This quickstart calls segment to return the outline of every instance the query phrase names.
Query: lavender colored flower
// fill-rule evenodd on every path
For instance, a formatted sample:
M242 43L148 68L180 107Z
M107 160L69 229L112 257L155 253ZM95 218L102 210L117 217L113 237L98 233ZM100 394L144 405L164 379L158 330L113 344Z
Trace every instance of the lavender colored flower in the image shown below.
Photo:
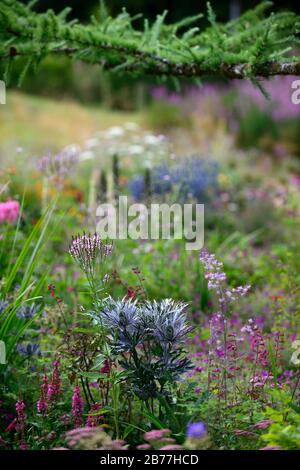
M290 76L288 77L275 77L269 80L264 80L262 83L270 96L270 100L266 100L259 90L248 81L243 81L243 83L238 83L237 88L243 102L243 106L241 106L241 110L245 109L245 104L248 103L248 107L255 105L263 112L269 112L272 116L274 120L280 121L288 119L299 119L300 115L300 111L299 106L295 106L291 100L292 86L293 81L298 78L294 76ZM243 99L247 96L247 100Z
M112 245L104 242L96 232L94 235L84 233L83 235L79 235L72 237L72 241L69 248L69 252L72 257L89 278L93 278L95 274L96 264L104 261L106 257L110 255L112 251L113 247Z
M63 187L64 182L67 177L74 171L79 160L80 148L76 145L72 145L65 148L58 153L54 155L49 153L45 155L39 159L37 164L37 168L55 183L58 188Z
M200 262L204 265L205 273L205 277L208 281L208 288L216 290L218 294L221 294L221 290L223 283L227 280L226 275L223 270L223 263L217 260L214 254L210 254L205 250L203 250L200 255Z
M191 438L200 439L202 439L206 434L206 427L204 423L202 422L198 422L194 423L190 423L188 426L187 431L187 436Z
M245 296L249 291L251 287L250 285L243 286L239 286L235 288L227 288L226 283L227 279L226 274L223 270L223 263L217 260L214 254L209 254L206 250L202 250L200 256L200 260L204 267L205 274L203 275L208 282L208 288L215 290L219 297L220 304L229 303L235 301L239 298Z

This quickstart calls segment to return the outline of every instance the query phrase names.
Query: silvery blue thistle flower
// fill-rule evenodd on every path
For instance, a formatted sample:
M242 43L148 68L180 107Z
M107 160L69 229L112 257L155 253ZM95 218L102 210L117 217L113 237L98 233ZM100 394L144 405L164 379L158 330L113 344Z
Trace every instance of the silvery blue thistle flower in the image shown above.
M159 302L153 301L146 301L143 305L128 299L116 300L108 298L103 301L98 312L91 312L90 315L95 323L106 328L109 335L113 353L122 355L119 359L120 364L128 374L128 380L133 381L133 389L140 399L146 400L151 397L155 397L158 392L158 383L163 384L176 381L180 376L190 368L191 364L182 346L191 328L187 324L184 312L186 304L168 299ZM123 352L129 353L124 357Z
M108 331L114 338L114 347L117 352L127 351L131 350L138 345L142 338L142 331L139 315L139 310L135 301L127 300L125 298L121 300L116 300L109 298L103 301L101 311L90 313L95 323L106 327Z
M30 357L31 356L35 355L40 356L42 354L38 343L28 343L26 344L18 344L17 346L17 350L21 355Z
M7 302L9 301L1 300L0 301L0 315L2 314L7 307L9 303Z
M185 316L183 312L187 305L181 302L176 302L171 299L165 299L160 302L152 301L154 302L146 302L142 312L142 316L145 320L150 318L152 321L153 335L157 337L162 343L181 343L192 328L187 326Z
M36 315L37 315L40 309L38 305L37 307L35 304L26 305L26 304L19 307L16 312L16 316L19 318L26 320L28 320L32 318Z

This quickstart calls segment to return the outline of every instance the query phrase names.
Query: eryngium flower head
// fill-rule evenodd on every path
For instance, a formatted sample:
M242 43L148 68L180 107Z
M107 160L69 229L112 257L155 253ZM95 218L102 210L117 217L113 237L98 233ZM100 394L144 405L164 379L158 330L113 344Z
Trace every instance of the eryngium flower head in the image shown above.
M72 237L72 241L69 248L69 252L73 258L78 264L88 277L93 277L95 273L96 264L102 262L105 258L111 254L113 246L101 240L100 236L96 233L93 235L84 233L83 235L78 234L76 237Z
M20 354L24 356L30 357L34 355L41 356L41 351L38 343L29 343L25 344L18 344L17 346L17 350L19 353Z
M26 320L28 320L34 317L39 312L40 308L40 307L33 304L28 305L24 304L17 309L16 314L17 317Z
M186 323L186 318L183 312L187 305L181 302L176 302L171 299L165 299L160 302L152 301L154 302L147 301L145 305L141 316L145 324L149 323L149 319L152 323L153 333L159 340L162 344L175 343L179 344L184 341L187 335L192 330Z
M9 304L8 301L2 300L0 298L0 315L4 312L8 305Z
M168 299L159 302L153 301L148 301L142 304L127 299L117 300L108 297L102 304L100 310L89 314L93 319L95 323L105 327L110 339L112 353L119 355L119 363L124 369L128 375L128 379L132 384L132 391L142 400L156 397L158 392L158 383L162 384L171 383L179 379L181 375L189 370L192 365L184 349L183 344L191 328L187 325L186 318L183 312L185 304Z
M125 298L121 300L115 300L110 298L105 301L102 312L92 314L93 318L96 323L103 323L108 329L115 339L114 347L116 352L120 352L132 350L136 345L140 343L145 332L141 327L140 311L135 301L127 300Z
M169 299L165 299L159 302L153 301L148 301L144 304L140 305L133 301L124 299L120 300L115 300L109 297L105 302L101 312L93 312L91 315L96 323L103 322L111 334L116 338L116 342L115 346L118 351L129 351L147 339L152 339L163 345L178 345L184 341L191 327L187 326L186 318L183 312L186 306L186 304Z

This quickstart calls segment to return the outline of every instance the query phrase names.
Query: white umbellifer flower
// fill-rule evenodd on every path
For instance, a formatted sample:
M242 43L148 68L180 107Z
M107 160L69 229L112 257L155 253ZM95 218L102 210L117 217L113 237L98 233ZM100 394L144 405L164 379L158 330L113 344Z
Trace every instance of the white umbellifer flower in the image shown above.
M295 350L291 357L290 361L295 365L299 365L300 363L300 340L297 340L292 343L292 349L296 349Z
M147 134L144 136L144 140L145 144L150 145L157 145L161 143L161 140L159 136L156 136L152 134Z
M80 156L80 160L82 161L92 159L94 158L94 154L91 150L87 150L83 152L81 152Z
M139 155L143 153L144 151L144 147L140 145L136 144L137 145L133 145L128 148L128 153L131 155Z
M118 126L113 126L107 130L106 134L109 138L113 138L120 137L124 135L124 129L122 127Z
M86 150L87 149L91 149L98 146L99 144L99 140L96 138L92 138L88 139L85 143Z
M71 156L73 155L77 155L80 151L81 149L79 145L77 144L71 144L67 146L62 150L65 152L69 155Z
M139 125L136 123L132 122L128 122L125 124L125 128L130 131L135 131L139 130Z

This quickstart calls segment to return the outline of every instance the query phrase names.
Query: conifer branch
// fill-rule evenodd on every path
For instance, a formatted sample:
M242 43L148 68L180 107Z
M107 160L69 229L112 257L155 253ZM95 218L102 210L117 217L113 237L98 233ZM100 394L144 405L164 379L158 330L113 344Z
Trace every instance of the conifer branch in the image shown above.
M115 18L110 17L102 2L98 17L92 17L89 25L83 25L66 19L69 11L65 10L57 16L51 9L45 13L37 13L29 6L23 4L16 0L0 0L0 63L4 62L8 69L19 57L26 61L26 71L32 66L36 67L47 54L66 55L76 60L102 65L103 69L161 76L188 77L200 77L208 75L225 77L231 79L266 77L277 75L300 75L300 56L297 50L299 43L300 18L292 12L283 12L267 15L266 11L270 6L270 2L264 2L235 20L224 24L218 23L210 5L208 3L208 19L211 25L202 31L195 25L202 15L187 18L176 24L165 24L166 12L158 16L152 26L146 19L143 32L134 28L133 24L136 18L132 18L125 9Z

